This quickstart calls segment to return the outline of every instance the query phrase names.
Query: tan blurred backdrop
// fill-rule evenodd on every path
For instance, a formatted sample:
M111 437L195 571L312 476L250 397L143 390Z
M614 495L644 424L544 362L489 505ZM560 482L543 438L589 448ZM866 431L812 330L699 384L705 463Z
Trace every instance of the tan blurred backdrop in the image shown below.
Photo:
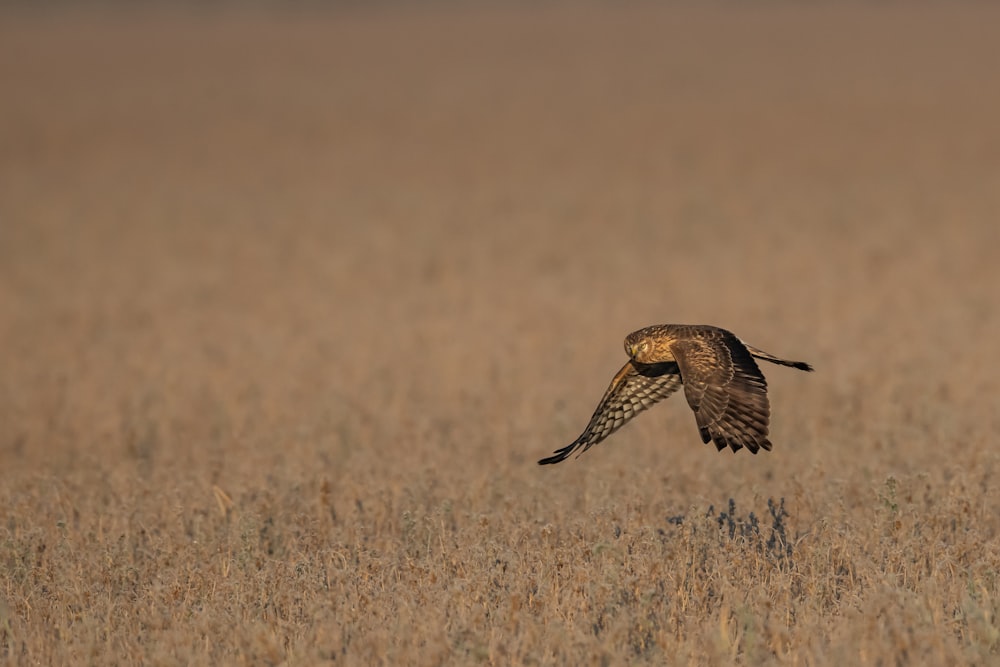
M288 8L1 10L0 53L0 487L11 540L77 513L104 515L112 525L163 521L162 512L216 511L213 484L244 508L261 492L283 498L324 496L342 524L360 507L384 506L387 517L452 500L474 514L551 523L641 497L668 512L701 503L798 496L793 515L804 533L837 498L851 508L868 503L886 476L926 476L937 490L956 476L996 470L1000 179L1000 51L995 44L1000 11L987 4L629 5ZM620 341L632 329L659 322L714 323L775 354L814 363L812 376L770 366L773 452L753 457L703 446L682 397L663 404L578 460L543 470L533 462L576 437L623 357ZM997 500L983 474L981 502ZM996 518L983 527L983 540L996 534Z

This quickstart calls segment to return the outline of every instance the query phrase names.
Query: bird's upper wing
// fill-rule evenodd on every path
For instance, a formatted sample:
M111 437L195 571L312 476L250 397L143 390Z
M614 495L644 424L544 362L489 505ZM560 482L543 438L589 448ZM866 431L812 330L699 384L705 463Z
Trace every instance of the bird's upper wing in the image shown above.
M682 382L676 363L670 362L651 364L640 364L629 360L615 376L600 402L584 432L571 444L556 451L554 455L539 461L540 465L557 463L565 459L582 446L582 452L606 438L637 414L676 391Z
M729 445L735 452L744 446L754 454L761 448L771 450L771 444L768 439L769 407L766 381L746 347L731 333L720 330L674 340L670 347L683 379L686 399L694 412L703 442L713 441L719 451Z

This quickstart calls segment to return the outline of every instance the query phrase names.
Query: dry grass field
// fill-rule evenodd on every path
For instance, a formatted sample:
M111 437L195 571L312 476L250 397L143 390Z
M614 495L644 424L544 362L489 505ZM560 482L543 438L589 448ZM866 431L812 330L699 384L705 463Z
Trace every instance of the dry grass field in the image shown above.
M0 11L0 664L681 665L996 664L1000 659L1000 181L1000 10L989 4L618 6L524 5L515 8L333 9ZM813 375L768 365L774 450L756 456L703 446L682 395L666 401L578 459L548 468L534 462L577 436L620 363L625 333L656 322L717 323L769 352L815 364Z

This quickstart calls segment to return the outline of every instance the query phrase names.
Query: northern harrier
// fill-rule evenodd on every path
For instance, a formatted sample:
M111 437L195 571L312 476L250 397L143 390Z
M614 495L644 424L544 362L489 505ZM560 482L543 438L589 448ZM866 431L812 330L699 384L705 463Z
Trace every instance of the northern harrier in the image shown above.
M782 359L746 344L729 331L708 325L655 325L630 333L625 340L625 350L630 358L613 379L584 431L574 442L537 463L541 465L561 462L579 448L583 452L603 440L640 412L672 394L683 384L687 401L694 413L703 443L713 442L719 451L728 446L735 452L744 447L755 454L761 449L772 450L768 439L769 409L766 381L753 357L807 371L814 370L808 363Z

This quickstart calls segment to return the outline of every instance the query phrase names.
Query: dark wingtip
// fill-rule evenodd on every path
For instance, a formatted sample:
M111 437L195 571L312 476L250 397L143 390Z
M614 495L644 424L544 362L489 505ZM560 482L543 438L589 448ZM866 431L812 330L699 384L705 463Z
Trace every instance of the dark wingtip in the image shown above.
M553 456L548 457L538 460L538 465L547 465L559 463L569 457L570 455L576 447L576 442L566 447L558 450L557 449Z
M798 369L809 372L813 372L815 369L809 364L805 362L792 362L791 366Z

